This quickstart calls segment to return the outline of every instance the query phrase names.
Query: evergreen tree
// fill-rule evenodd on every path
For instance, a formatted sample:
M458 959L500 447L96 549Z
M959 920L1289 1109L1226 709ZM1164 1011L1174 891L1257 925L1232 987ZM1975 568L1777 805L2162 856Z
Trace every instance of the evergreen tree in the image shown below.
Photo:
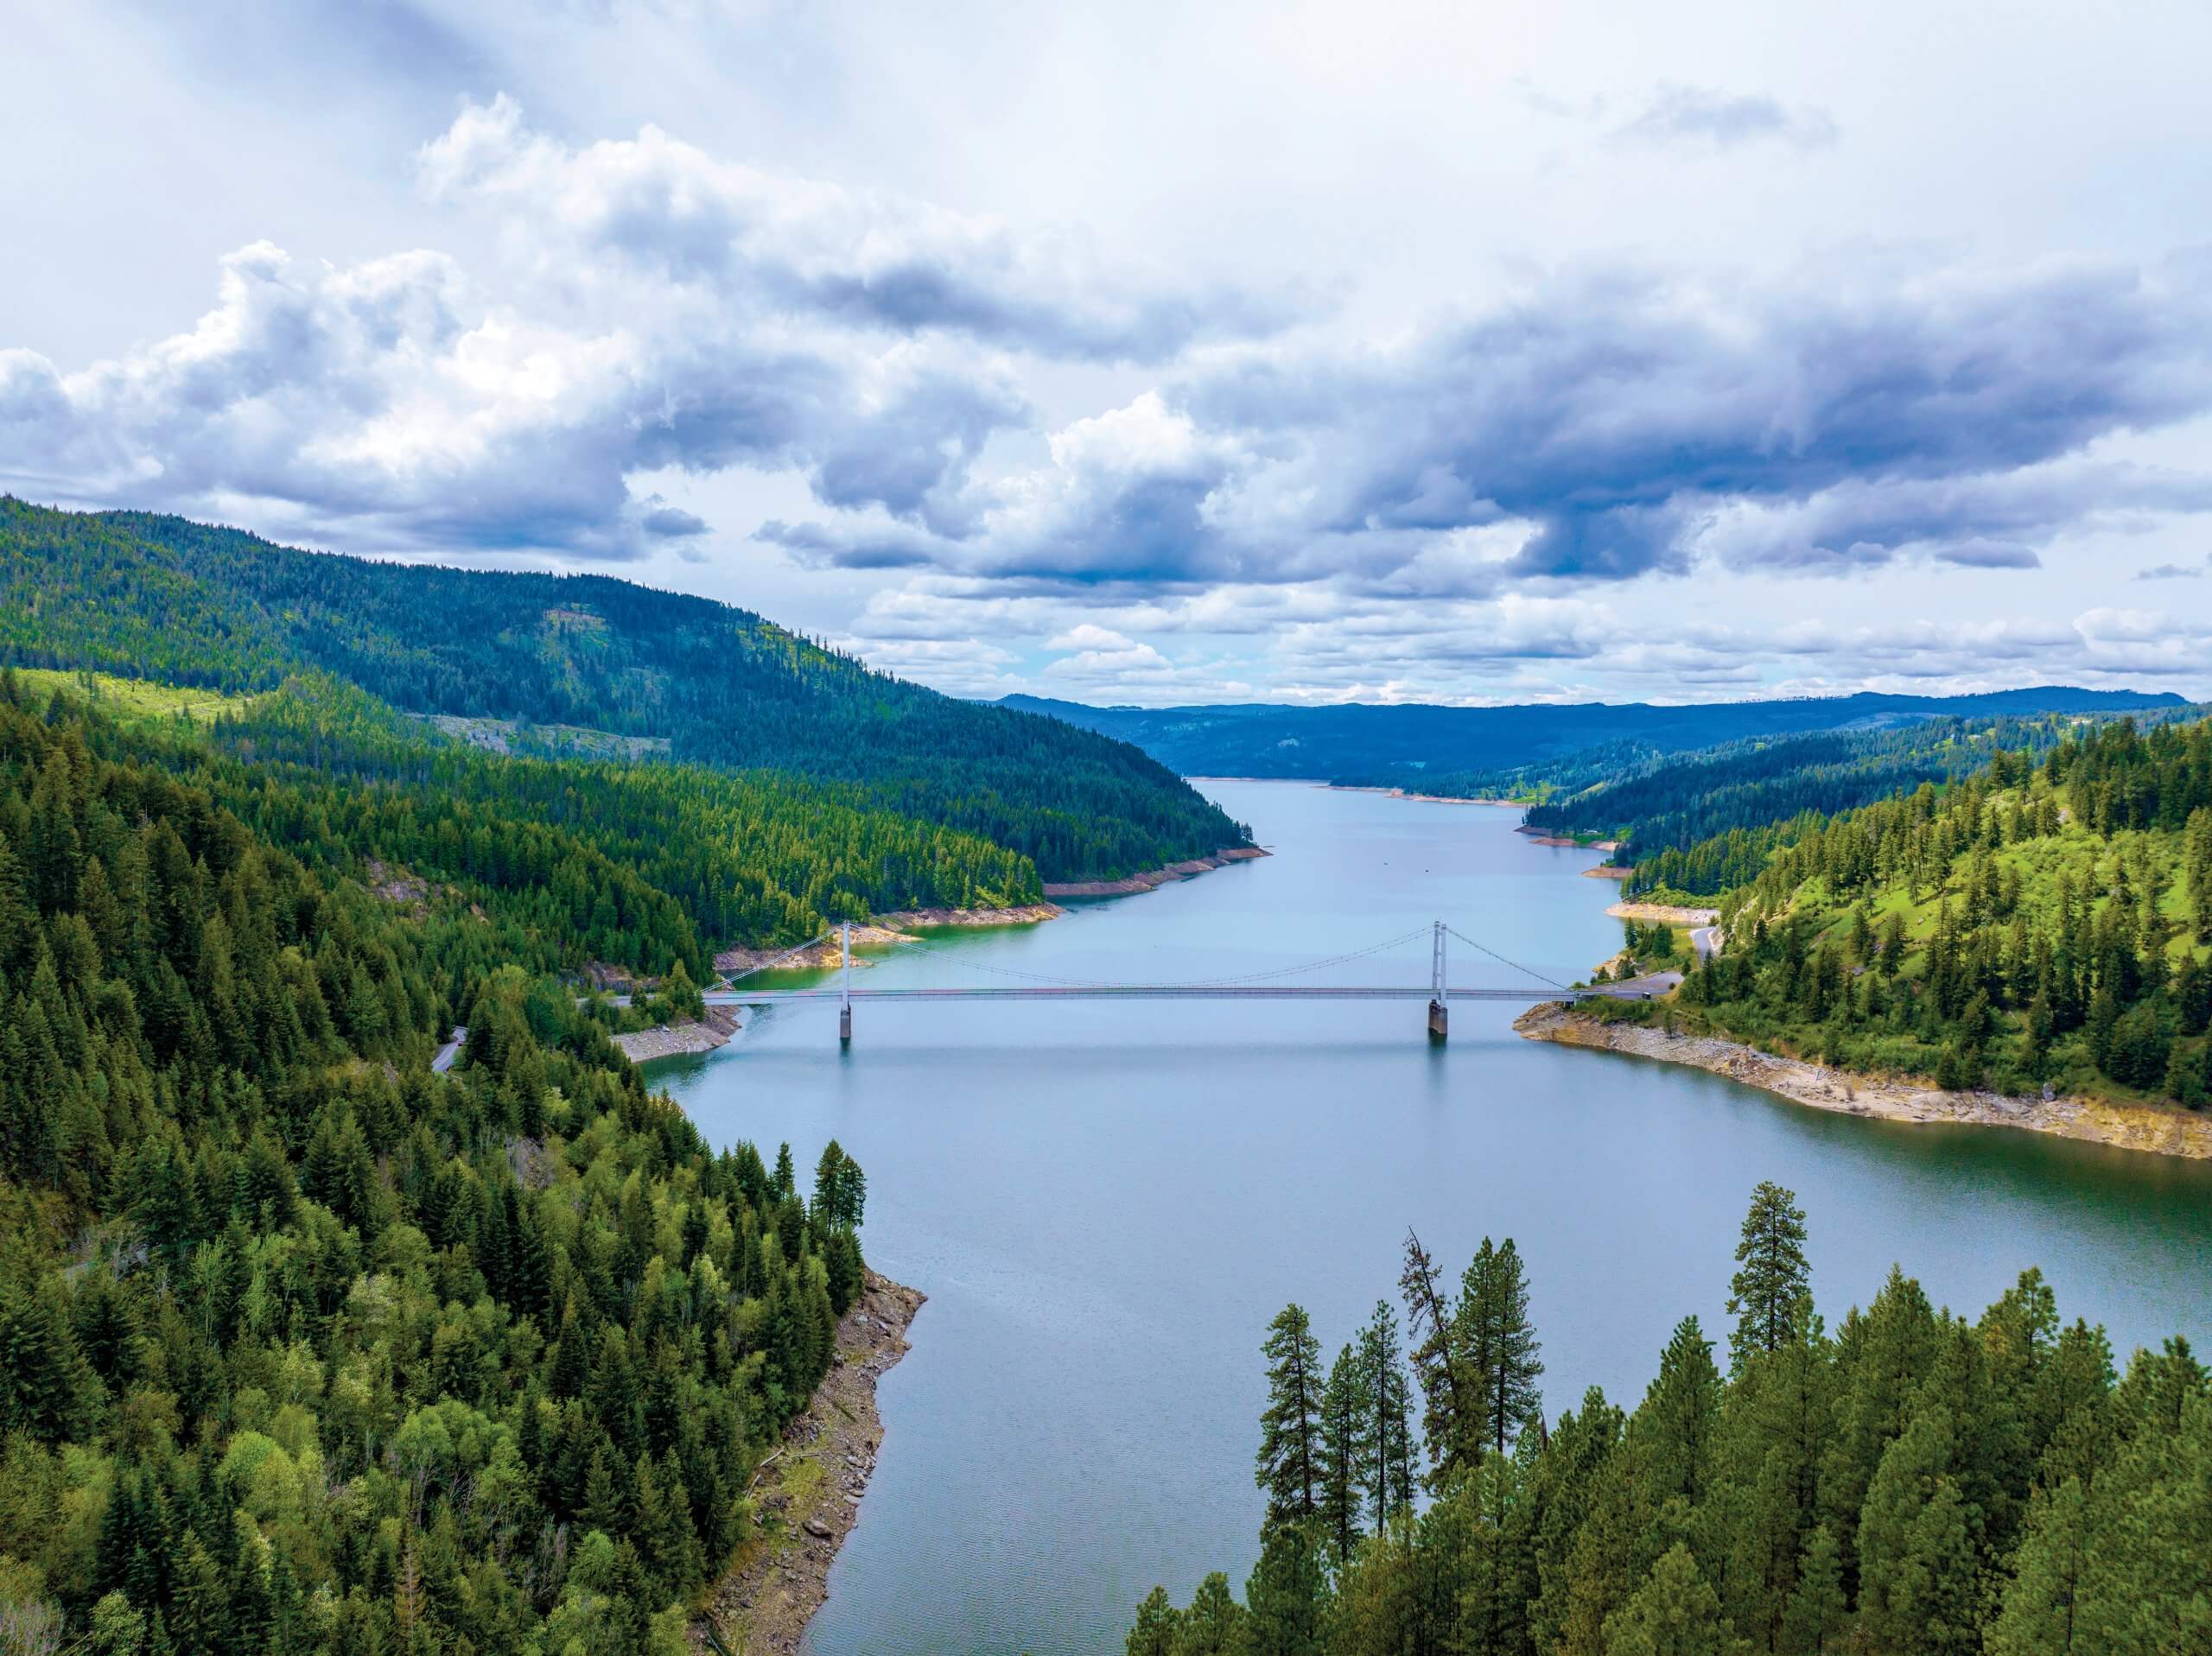
M1409 1228L1401 1280L1412 1348L1408 1355L1423 1400L1422 1429L1429 1462L1431 1488L1442 1488L1478 1459L1482 1448L1480 1403L1460 1345L1462 1331L1451 1297L1440 1289L1438 1268Z
M1477 1391L1480 1439L1499 1453L1539 1412L1541 1398L1536 1382L1545 1370L1537 1355L1541 1348L1529 1316L1529 1294L1522 1262L1512 1238L1496 1247L1485 1236L1465 1274L1457 1314L1465 1363Z
M1135 1621L1125 1642L1126 1656L1176 1656L1182 1618L1162 1587L1155 1586L1140 1606Z
M1320 1424L1319 1523L1339 1562L1350 1557L1361 1526L1363 1511L1369 1488L1372 1419L1369 1409L1369 1391L1355 1348L1347 1343L1332 1363L1323 1394Z
M1261 1418L1262 1440L1257 1456L1256 1482L1267 1494L1265 1529L1313 1520L1319 1510L1319 1492L1322 1482L1321 1423L1325 1383L1319 1367L1320 1348L1306 1312L1294 1303L1274 1319L1262 1349L1268 1363L1268 1403Z
M1253 1656L1322 1656L1326 1627L1328 1587L1322 1551L1314 1524L1276 1525L1263 1532L1261 1555L1245 1587Z
M1775 1352L1796 1337L1794 1318L1809 1285L1809 1266L1805 1255L1806 1220L1792 1193L1770 1181L1762 1181L1755 1189L1735 1257L1739 1267L1732 1278L1727 1311L1738 1319L1731 1342L1731 1374L1740 1374L1752 1354Z
M1720 1620L1719 1599L1687 1545L1678 1542L1658 1559L1643 1585L1606 1624L1607 1656L1724 1656L1733 1648L1734 1639Z
M1414 1498L1409 1392L1402 1363L1395 1314L1387 1301L1378 1300L1371 1318L1360 1335L1358 1361L1369 1433L1366 1482L1376 1532L1381 1533L1393 1513L1410 1505Z

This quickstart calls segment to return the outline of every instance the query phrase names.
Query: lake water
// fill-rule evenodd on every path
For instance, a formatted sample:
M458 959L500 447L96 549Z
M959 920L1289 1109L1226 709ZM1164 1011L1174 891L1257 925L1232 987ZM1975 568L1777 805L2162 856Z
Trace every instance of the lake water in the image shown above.
M1264 1325L1287 1299L1306 1306L1331 1356L1395 1282L1408 1225L1454 1278L1484 1234L1515 1236L1529 1266L1552 1416L1594 1382L1628 1403L1640 1396L1673 1323L1693 1310L1718 1339L1741 1214L1759 1178L1786 1183L1808 1212L1816 1296L1832 1323L1901 1260L1942 1304L1977 1313L2031 1263L2052 1279L2064 1315L2104 1323L2121 1352L2177 1331L2212 1343L2212 1168L1993 1129L1910 1127L1814 1112L1696 1070L1520 1040L1508 1005L1459 1003L1446 1047L1427 1042L1422 1004L1415 1002L861 1003L851 1050L839 1052L834 1006L764 1013L723 1052L656 1069L713 1143L789 1141L804 1175L835 1136L870 1176L865 1247L873 1266L928 1293L907 1356L880 1386L887 1435L877 1473L805 1646L815 1656L1116 1653L1137 1602L1157 1582L1184 1599L1207 1570L1249 1570L1261 1507L1253 1477ZM964 934L869 968L869 984L1012 980L981 968L1092 980L1191 980L1255 972L1358 949L1438 918L1562 982L1585 974L1619 945L1611 883L1578 877L1594 853L1529 844L1511 812L1274 783L1201 784L1275 854L1023 931ZM1427 982L1427 936L1390 954L1329 969L1319 981ZM1461 957L1452 980L1503 986L1504 968Z

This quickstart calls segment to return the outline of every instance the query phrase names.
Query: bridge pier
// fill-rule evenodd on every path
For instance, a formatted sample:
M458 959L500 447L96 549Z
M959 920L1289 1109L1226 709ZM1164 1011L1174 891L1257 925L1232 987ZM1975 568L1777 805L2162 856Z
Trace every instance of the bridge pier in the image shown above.
M851 923L845 922L841 930L840 1046L849 1046L852 1032L851 974L852 958Z
M1446 1006L1440 1000L1433 999L1428 1004L1427 1030L1432 1042L1441 1043L1448 1037L1448 1011Z

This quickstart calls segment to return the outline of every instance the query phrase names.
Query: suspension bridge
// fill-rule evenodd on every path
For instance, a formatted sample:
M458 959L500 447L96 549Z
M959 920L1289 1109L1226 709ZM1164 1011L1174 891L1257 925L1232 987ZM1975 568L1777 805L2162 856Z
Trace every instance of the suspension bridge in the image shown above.
M1437 1042L1447 1037L1450 1005L1453 1000L1532 1002L1590 998L1646 999L1673 986L1671 976L1586 988L1568 987L1511 961L1440 921L1357 950L1320 960L1234 976L1176 981L1116 982L1053 977L954 956L959 970L977 971L1012 981L869 987L853 984L852 925L845 923L753 968L703 996L708 1004L754 1007L833 1003L838 1006L840 1042L851 1040L855 1002L1139 1000L1169 999L1426 1000L1427 1035ZM1319 983L1289 980L1402 948L1426 936L1430 944L1430 971L1427 983ZM736 981L798 959L833 939L838 940L839 980L834 984L803 988L744 989ZM1501 987L1451 984L1448 940L1456 940L1519 978ZM925 940L906 938L899 951L932 952Z

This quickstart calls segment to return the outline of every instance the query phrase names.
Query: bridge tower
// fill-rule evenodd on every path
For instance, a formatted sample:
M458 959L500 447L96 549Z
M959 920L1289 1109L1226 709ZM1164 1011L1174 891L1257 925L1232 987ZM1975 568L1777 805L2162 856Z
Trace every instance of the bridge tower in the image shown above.
M1428 1006L1428 1031L1432 1042L1443 1042L1448 1035L1446 930L1445 923L1439 918L1433 924L1432 974L1432 996Z
M850 997L852 955L851 923L848 921L842 923L841 930L841 961L842 965L839 1030L841 1045L849 1045L852 1036L852 1005Z

